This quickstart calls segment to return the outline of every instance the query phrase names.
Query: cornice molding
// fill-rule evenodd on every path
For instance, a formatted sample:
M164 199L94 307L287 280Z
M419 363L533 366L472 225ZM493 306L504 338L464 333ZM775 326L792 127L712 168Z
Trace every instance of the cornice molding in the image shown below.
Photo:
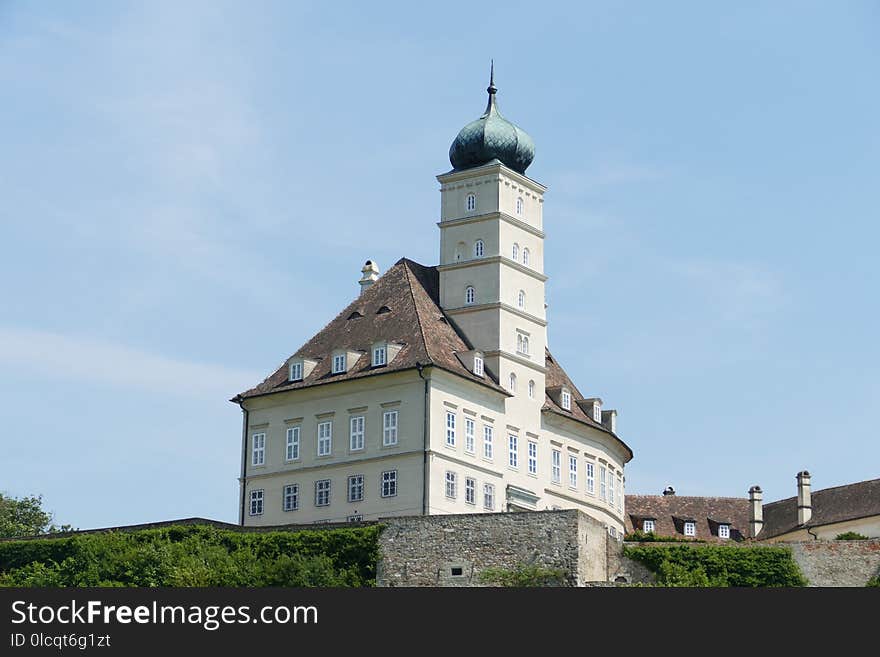
M486 265L495 265L504 264L529 276L536 279L542 283L548 280L547 276L537 271L523 265L505 256L497 255L460 261L451 263L438 265L437 270L441 272Z
M493 212L436 222L441 229L450 227L495 220L502 220L531 234L542 239L545 239L545 232L519 219L500 211L493 211Z

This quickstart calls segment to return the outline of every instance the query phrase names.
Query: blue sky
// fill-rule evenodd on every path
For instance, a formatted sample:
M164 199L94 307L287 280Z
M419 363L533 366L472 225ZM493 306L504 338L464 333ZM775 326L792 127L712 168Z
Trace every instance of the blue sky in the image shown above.
M435 265L439 252L437 174L448 171L447 149L458 130L484 110L489 58L495 57L500 109L535 138L537 155L528 175L548 186L545 207L550 347L584 392L619 410L618 429L636 454L627 471L628 492L657 493L670 483L682 494L742 496L756 482L770 500L794 494L796 471L809 468L816 489L880 476L878 257L880 206L880 5L874 2L510 3L485 11L466 1L424 7L410 3L28 3L0 2L0 176L3 300L0 304L1 490L13 495L41 494L57 519L83 528L196 516L236 521L241 411L226 400L268 374L356 295L360 264L372 257L385 270L402 256Z

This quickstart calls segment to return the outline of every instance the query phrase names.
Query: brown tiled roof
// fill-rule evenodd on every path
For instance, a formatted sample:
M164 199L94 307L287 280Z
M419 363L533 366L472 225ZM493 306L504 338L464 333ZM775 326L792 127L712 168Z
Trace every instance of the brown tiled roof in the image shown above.
M706 497L669 495L625 495L625 520L626 532L631 532L635 529L642 529L642 519L654 519L655 523L654 533L659 536L673 536L685 539L684 533L684 521L695 520L696 533L693 538L710 541L724 540L717 537L717 528L719 524L730 524L731 540L742 540L749 537L749 498Z
M233 398L234 402L256 396L416 368L416 363L426 366L433 365L492 388L508 396L491 371L486 370L486 377L477 377L466 368L455 354L472 348L439 307L439 275L436 267L426 267L403 257L261 383ZM371 344L382 340L405 345L387 366L372 367L370 351ZM331 352L337 348L364 352L345 374L331 374ZM313 371L303 381L289 382L288 377L290 358L301 357L318 361ZM385 307L391 311L377 312Z
M570 418L610 434L616 438L628 454L627 462L633 458L633 452L629 446L602 424L597 422L580 408L576 401L585 399L567 374L547 349L545 353L546 370L545 379L545 388L549 390L556 388L567 387L573 396L570 410L566 410L555 401L548 392L545 396L545 402L541 411L556 413Z
M831 524L861 518L880 515L880 479L874 479L811 492L812 518L806 526L811 527ZM769 538L787 533L800 527L797 522L797 496L763 505L763 529L758 538Z

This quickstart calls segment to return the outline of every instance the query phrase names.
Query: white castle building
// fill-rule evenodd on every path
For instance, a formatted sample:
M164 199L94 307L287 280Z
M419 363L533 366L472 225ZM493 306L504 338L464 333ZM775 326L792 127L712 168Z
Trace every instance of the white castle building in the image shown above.
M634 453L617 435L616 410L605 410L598 396L584 397L547 348L544 259L543 199L546 188L524 173L535 155L531 137L499 114L493 78L485 113L460 131L449 151L452 170L440 176L440 265L424 266L403 258L381 276L372 261L364 265L360 296L259 385L231 399L243 409L240 524L257 525L365 520L391 516L577 508L600 521L615 535L624 530L624 467Z

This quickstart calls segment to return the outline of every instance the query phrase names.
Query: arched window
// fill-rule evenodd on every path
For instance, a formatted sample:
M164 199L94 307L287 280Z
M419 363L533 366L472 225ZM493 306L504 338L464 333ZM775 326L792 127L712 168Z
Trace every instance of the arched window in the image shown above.
M518 332L517 337L517 352L519 353L523 353L524 335Z
M518 308L523 309L524 309L525 305L525 292L521 289L518 294L517 304Z
M516 213L517 215L521 215L523 211L523 198L519 197L516 202Z
M517 378L515 374L516 373L510 373L509 378L509 388L510 392L515 392L516 390L516 384Z
M467 211L471 211L475 210L476 206L476 198L475 194L471 193L466 196L466 207Z
M461 260L463 255L465 252L466 246L464 242L459 242L456 247L455 251L454 258L456 262Z
M467 286L465 292L465 302L468 306L475 303L475 288L472 286Z
M523 336L523 346L522 353L527 355L530 353L529 346L529 337L527 336Z
M535 389L535 384L534 380L530 380L528 384L528 395L530 399L534 399Z
M519 247L518 243L514 243L512 250L512 258L515 262L519 260Z
M530 265L530 252L528 248L523 248L522 255L522 264L525 265Z
M484 254L484 245L483 240L477 239L474 244L474 257L482 257Z

